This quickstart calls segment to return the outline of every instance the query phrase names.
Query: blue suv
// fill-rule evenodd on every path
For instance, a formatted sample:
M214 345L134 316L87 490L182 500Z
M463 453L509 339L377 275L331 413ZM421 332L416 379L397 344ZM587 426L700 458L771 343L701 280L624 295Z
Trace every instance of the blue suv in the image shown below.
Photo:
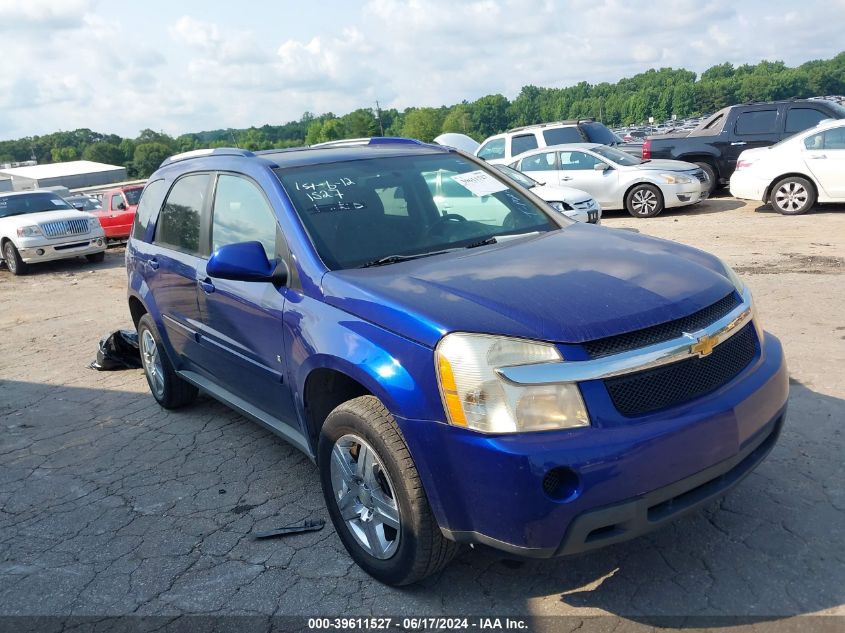
M759 464L776 442L786 411L788 377L780 342L760 328L749 290L721 260L700 250L634 233L571 222L521 186L474 157L444 147L388 138L324 147L254 153L230 148L193 152L167 159L145 187L127 249L128 304L138 331L146 377L155 399L166 409L190 404L200 389L283 437L316 461L329 514L350 556L373 577L395 586L416 581L446 566L461 543L481 544L521 556L550 557L583 552L637 536L723 494Z

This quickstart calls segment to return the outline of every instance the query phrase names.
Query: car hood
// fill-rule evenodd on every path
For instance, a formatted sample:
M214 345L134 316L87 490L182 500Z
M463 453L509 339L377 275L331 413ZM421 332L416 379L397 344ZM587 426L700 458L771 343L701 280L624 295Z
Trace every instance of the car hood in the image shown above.
M35 213L30 213L1 218L0 221L4 226L15 227L22 227L56 221L87 219L95 217L92 214L74 209L59 209L61 210L46 211Z
M560 230L501 242L497 244L373 268L329 272L323 276L322 287L326 303L432 348L445 333L456 331L478 332L565 343L577 343L640 329L686 316L725 297L734 287L725 276L721 262L712 255L668 241L647 237L629 231L574 224Z
M693 163L683 161L663 159L655 159L633 167L634 169L647 170L672 171L675 172L680 171L682 172L695 170L700 168Z
M538 185L531 188L531 191L544 200L548 202L553 201L565 201L571 203L577 203L593 198L590 194L582 190L566 186Z

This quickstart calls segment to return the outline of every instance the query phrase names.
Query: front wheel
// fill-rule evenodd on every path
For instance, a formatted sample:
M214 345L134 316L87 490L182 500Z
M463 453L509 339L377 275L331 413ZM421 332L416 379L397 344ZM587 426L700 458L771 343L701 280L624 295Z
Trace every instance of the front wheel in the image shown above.
M3 248L3 255L7 266L13 275L23 275L27 273L29 269L28 263L23 262L15 246L11 241L7 241Z
M349 553L359 566L376 579L390 585L407 585L439 571L452 559L459 546L444 537L432 513L411 455L393 417L375 396L362 396L342 404L330 413L322 428L318 448L318 461L322 488L327 507L337 533Z
M703 162L697 162L696 165L701 168L707 177L707 181L706 185L703 183L702 191L708 195L712 195L718 185L715 169L709 163Z
M640 218L656 216L661 213L664 207L664 202L662 194L656 186L649 184L639 184L632 188L628 193L625 199L625 206L630 215Z
M807 180L796 176L789 176L776 183L772 188L770 196L770 201L775 210L786 215L797 215L805 213L811 209L815 203L816 197L814 186Z

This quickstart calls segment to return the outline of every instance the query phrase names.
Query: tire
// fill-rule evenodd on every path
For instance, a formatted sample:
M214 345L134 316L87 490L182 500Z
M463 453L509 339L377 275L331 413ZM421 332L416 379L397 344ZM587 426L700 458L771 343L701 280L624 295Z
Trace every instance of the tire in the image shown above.
M102 263L105 258L105 252L98 252L100 253L89 254L85 256L89 263Z
M17 276L27 274L29 271L29 265L22 260L14 244L11 240L7 240L3 246L3 256L7 266L12 274Z
M775 183L770 192L769 199L773 209L784 215L797 215L805 213L814 206L816 199L816 194L814 186L807 179L796 176L788 176Z
M153 320L149 314L144 314L138 322L138 339L142 365L151 393L159 404L166 409L175 409L189 404L195 400L198 394L198 389L178 376L169 360L162 344Z
M393 417L375 396L361 396L340 405L329 414L321 430L318 448L318 462L324 498L337 534L356 563L374 578L386 584L396 586L411 584L439 571L455 556L459 546L443 536L431 510L412 457ZM359 467L363 455L364 463Z
M664 210L664 202L662 194L656 186L649 184L640 184L633 187L627 194L625 200L625 206L630 215L638 218L653 217L658 215Z
M703 162L696 162L695 164L703 170L707 176L708 180L708 185L706 189L708 196L713 194L718 186L717 177L715 170L709 163Z

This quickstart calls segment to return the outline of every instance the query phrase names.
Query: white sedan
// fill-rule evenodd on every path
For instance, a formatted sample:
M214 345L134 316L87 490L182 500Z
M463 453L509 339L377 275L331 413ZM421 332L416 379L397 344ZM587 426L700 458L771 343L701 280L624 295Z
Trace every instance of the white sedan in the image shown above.
M815 127L788 138L772 146L747 150L739 155L735 172L730 179L730 192L734 197L771 203L774 209L785 215L798 215L810 210L816 202L845 202L845 120L824 120Z
M595 224L601 224L601 207L595 199L585 192L571 187L549 185L541 183L526 175L508 166L498 164L493 167L536 195L545 201L556 210L576 221Z
M511 166L535 179L549 184L570 186L585 191L596 199L603 209L626 209L633 217L654 217L665 209L695 204L705 198L709 189L706 174L695 164L672 160L643 160L609 146L589 143L574 143L547 147L522 154Z

